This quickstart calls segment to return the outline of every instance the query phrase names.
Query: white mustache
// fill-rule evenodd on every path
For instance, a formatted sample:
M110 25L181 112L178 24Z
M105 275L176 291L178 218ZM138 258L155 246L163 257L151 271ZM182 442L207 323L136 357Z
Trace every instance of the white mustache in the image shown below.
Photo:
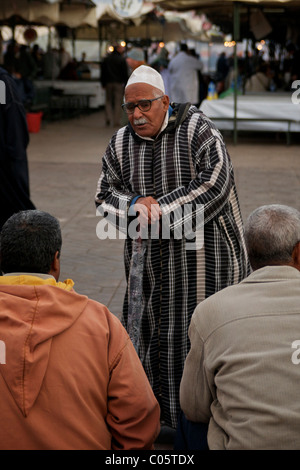
M146 124L148 122L146 118L141 118L139 119L135 119L133 123L135 124L133 125L137 125Z

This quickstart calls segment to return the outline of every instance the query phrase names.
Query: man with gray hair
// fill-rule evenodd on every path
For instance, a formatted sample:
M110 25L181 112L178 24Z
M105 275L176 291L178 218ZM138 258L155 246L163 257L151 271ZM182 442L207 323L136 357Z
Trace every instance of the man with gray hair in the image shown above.
M106 214L115 225L126 233L125 250L125 266L127 285L123 310L123 320L127 330L132 324L132 318L136 319L132 333L137 340L137 350L162 411L162 421L171 428L176 429L179 406L179 387L185 358L189 349L188 330L190 319L197 303L221 289L242 280L249 272L249 268L244 239L242 220L232 164L221 134L210 120L200 111L189 103L171 103L165 92L164 82L160 73L148 66L142 65L132 73L126 85L123 108L127 115L129 123L117 131L111 138L102 161L102 171L97 185L96 202L102 215ZM137 212L141 230L134 233L130 230ZM140 249L136 240L134 234L141 239Z
M180 402L184 413L183 422L184 433L197 432L197 423L208 424L208 447L212 450L279 450L300 449L300 404L299 399L300 359L300 212L294 208L275 204L260 207L250 214L245 226L245 239L253 272L240 283L222 290L200 304L193 315L190 328L191 349L186 361L180 391ZM189 441L187 449L191 450Z
M57 219L44 211L30 210L16 213L5 222L0 237L1 270L5 273L0 279L0 444L0 450L142 450L153 449L153 444L159 431L159 407L142 366L128 335L118 319L103 305L75 292L73 280L59 281L61 248L62 242L60 226Z

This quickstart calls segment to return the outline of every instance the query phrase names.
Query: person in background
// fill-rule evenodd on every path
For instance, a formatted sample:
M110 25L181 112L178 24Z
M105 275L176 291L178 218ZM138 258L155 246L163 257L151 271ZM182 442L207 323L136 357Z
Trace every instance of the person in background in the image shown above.
M72 280L59 281L62 238L58 220L46 212L33 210L19 212L8 219L4 225L0 237L1 269L4 275L0 279L0 413L1 417L0 436L0 450L134 450L151 449L159 430L159 407L139 359L125 330L118 319L104 305L77 293Z
M0 232L4 223L11 215L20 210L31 209L36 209L30 198L29 171L28 172L27 149L29 141L29 136L26 119L26 113L15 80L7 71L0 67L0 198L1 202L0 207Z
M79 79L78 69L78 65L77 60L73 57L67 64L64 68L62 68L58 77L59 80L70 80L75 81Z
M130 48L127 52L126 60L128 68L128 71L129 77L133 71L138 67L142 65L146 65L145 60L145 55L143 49L138 47L130 47ZM128 118L126 114L127 113L123 113L121 120L121 126L124 126L128 124Z
M37 67L36 76L37 79L42 79L43 77L43 56L44 54L42 48L41 50L38 44L34 44L31 51L31 55Z
M190 331L191 349L186 360L180 388L180 403L184 413L181 434L176 450L197 450L203 446L203 425L208 426L208 446L210 450L294 450L300 448L300 405L298 397L298 387L300 376L300 212L294 208L277 204L261 206L251 213L245 225L245 239L253 272L238 284L224 289L198 305L192 317Z
M247 79L245 85L245 92L262 92L269 91L272 78L272 72L269 63L262 63L258 68L256 72Z
M77 73L79 78L82 78L90 76L90 68L86 60L86 53L84 52L82 52L81 60L78 62L77 67Z
M112 52L105 57L101 65L101 75L100 79L102 85L105 90L105 101L106 121L106 125L113 127L120 126L122 112L121 107L123 96L125 83L127 82L128 74L127 64L124 55L125 48L120 44L115 44Z
M35 95L34 80L36 78L38 71L38 66L33 58L31 53L26 45L21 45L19 51L17 58L16 66L15 71L19 74L23 89L24 96L23 97L23 102L26 109L30 109L30 106L32 103Z
M168 50L164 46L158 45L157 48L157 52L153 58L149 65L159 72L162 76L164 83L165 89L165 93L169 96L171 95L170 88L170 73L168 68L169 60L168 58L169 54Z
M3 42L4 42L3 40L2 31L0 31L0 65L3 66L4 57L3 56Z
M203 66L201 61L197 58L189 54L187 45L181 43L180 50L170 61L168 65L168 69L170 73L170 98L172 102L182 103L189 102L195 105L199 103L199 82L198 71L202 71Z
M47 50L44 55L43 58L43 78L46 79L50 79L54 80L57 79L60 73L60 68L59 51L56 49L49 46L48 46Z
M15 72L17 64L17 56L19 52L19 46L15 40L11 41L7 44L6 51L3 56L3 68L9 72L11 74Z
M127 286L123 309L123 321L135 342L139 355L162 411L162 421L171 440L174 436L179 410L179 388L185 358L189 350L188 329L192 314L198 302L227 286L240 281L248 274L249 268L243 234L243 227L232 164L221 134L209 119L195 107L187 103L170 104L161 74L149 66L140 66L131 75L126 85L123 106L128 116L129 124L115 133L108 145L102 160L102 168L96 191L96 203L99 212L126 234L124 253ZM139 222L140 228L135 234L131 229L135 222Z
M288 42L286 46L286 56L284 59L283 66L284 80L286 85L285 89L290 90L293 82L300 79L300 52L299 48L293 42Z
M143 49L138 47L132 47L127 53L126 60L128 67L129 75L138 67L142 65L145 65L145 57Z
M61 46L59 49L58 54L59 52L59 57L60 71L64 69L72 59L71 55L70 54L64 47L65 46Z
M229 63L225 52L221 52L218 58L216 66L216 73L215 77L216 85L216 90L218 95L222 93L225 89L226 78L227 78L229 71Z

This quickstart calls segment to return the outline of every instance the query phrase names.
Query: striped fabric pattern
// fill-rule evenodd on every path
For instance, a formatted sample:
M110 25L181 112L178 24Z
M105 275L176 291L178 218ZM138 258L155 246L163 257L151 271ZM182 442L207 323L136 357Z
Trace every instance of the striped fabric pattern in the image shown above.
M102 172L97 185L96 202L108 216L114 216L114 223L125 232L128 224L127 213L130 202L136 195L153 196L160 204L164 220L168 221L170 238L146 239L142 301L142 329L138 353L154 392L161 406L162 418L168 426L176 427L179 408L179 387L185 359L189 349L188 328L193 311L199 302L227 286L241 281L250 272L243 234L243 227L232 164L221 135L212 122L194 106L176 105L166 129L153 140L144 140L135 134L130 125L121 129L112 137L102 161ZM204 240L203 246L198 249L188 249L194 241L175 235L184 232L187 222L192 223L193 230L202 210L204 225L202 229ZM133 240L128 236L124 248L125 271L128 280ZM123 320L126 327L128 313L128 291L124 298ZM188 205L189 211L184 211Z

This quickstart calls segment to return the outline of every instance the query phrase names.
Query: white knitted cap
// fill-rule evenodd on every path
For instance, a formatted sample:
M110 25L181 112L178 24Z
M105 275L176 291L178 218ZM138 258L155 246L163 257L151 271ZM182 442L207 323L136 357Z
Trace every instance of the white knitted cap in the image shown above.
M130 76L127 83L125 88L131 84L140 83L145 83L151 85L165 93L165 89L163 80L161 74L154 69L149 66L141 65L134 70Z

